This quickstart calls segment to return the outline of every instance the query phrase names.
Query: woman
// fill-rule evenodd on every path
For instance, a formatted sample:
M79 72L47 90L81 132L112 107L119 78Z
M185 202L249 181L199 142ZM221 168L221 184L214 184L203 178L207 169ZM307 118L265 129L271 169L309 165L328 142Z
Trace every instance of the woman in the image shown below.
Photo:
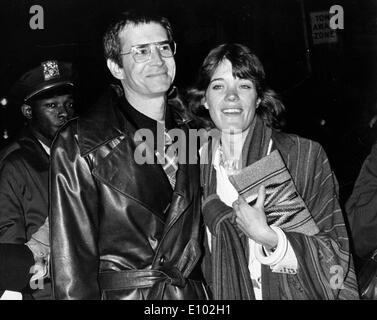
M358 299L357 286L347 233L337 197L337 184L324 151L318 143L276 130L280 123L279 118L284 108L274 92L266 87L264 69L258 58L245 46L238 44L223 44L213 49L204 60L196 85L189 93L191 111L197 113L204 106L208 111L214 125L221 132L213 137L201 150L202 163L209 162L202 166L202 180L204 193L203 213L208 232L207 251L204 267L207 279L213 290L214 299ZM227 177L263 158L274 150L278 151L289 171L301 202L305 208L296 211L299 216L306 211L309 217L305 223L305 228L295 227L289 230L269 224L265 211L266 190L261 186L255 204L249 205L238 193ZM272 214L279 214L278 206Z

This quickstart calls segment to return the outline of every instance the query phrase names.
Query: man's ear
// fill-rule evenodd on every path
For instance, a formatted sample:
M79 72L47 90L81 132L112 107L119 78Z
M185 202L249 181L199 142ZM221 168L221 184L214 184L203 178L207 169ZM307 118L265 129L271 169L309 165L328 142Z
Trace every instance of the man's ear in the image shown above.
M24 104L21 107L21 111L22 113L25 117L26 118L30 120L31 118L32 120L32 109L30 105Z
M120 80L124 79L124 75L123 68L120 67L116 62L111 59L107 59L107 66L111 73L115 78Z

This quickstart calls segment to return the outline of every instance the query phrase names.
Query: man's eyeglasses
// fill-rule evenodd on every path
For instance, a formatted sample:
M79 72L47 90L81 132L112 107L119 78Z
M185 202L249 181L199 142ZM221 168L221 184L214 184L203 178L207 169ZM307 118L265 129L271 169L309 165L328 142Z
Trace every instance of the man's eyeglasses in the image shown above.
M141 63L147 61L151 58L152 46L155 46L161 56L161 57L168 58L174 56L176 52L176 42L167 40L160 42L156 42L145 44L132 46L129 52L121 53L121 55L131 54L136 63Z

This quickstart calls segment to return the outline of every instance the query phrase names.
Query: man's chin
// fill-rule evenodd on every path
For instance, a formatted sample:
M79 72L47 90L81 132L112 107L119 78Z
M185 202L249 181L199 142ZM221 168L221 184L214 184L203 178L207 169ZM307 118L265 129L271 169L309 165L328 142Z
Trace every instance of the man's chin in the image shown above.
M61 127L66 124L69 120L70 119L65 119L67 120L63 120L57 124L55 128L59 129Z
M172 77L166 74L161 74L159 75L151 76L146 78L146 83L152 85L160 85L162 86L168 84L169 86L172 82Z
M158 85L149 86L148 90L151 94L156 95L165 95L169 89L171 85L171 83L170 82L166 82L165 84L158 83L160 84Z

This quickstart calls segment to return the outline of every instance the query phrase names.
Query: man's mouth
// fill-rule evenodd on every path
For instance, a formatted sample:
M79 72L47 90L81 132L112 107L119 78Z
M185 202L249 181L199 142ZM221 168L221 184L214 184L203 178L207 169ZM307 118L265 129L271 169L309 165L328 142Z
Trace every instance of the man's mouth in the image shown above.
M160 72L152 73L146 76L149 77L156 77L163 76L167 76L167 71L162 71Z
M69 119L67 119L59 121L58 126L60 127L64 125L68 120Z

